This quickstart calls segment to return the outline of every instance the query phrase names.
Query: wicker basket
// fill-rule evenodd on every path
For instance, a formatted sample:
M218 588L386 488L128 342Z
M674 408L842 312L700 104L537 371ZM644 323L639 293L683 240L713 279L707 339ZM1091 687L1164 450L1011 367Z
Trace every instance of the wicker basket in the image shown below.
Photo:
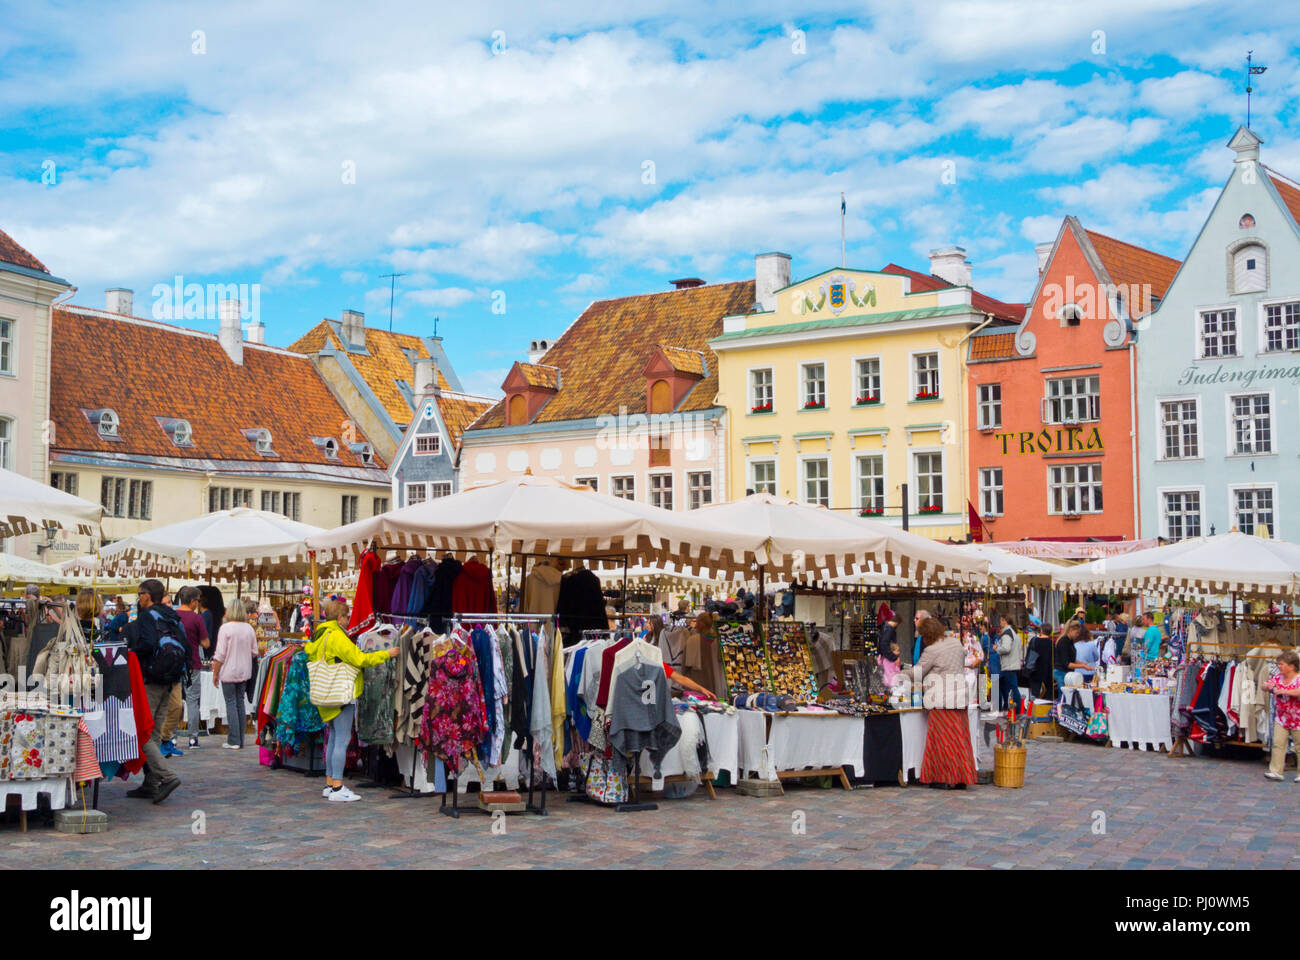
M994 748L994 785L998 787L1015 788L1020 788L1024 786L1026 759L1026 750L1024 746L1016 747L1006 747L999 745Z

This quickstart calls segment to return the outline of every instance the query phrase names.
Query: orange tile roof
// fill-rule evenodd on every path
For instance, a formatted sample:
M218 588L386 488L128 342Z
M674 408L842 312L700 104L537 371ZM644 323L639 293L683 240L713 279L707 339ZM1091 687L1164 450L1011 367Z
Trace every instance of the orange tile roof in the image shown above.
M543 357L547 365L560 368L562 388L543 406L533 422L553 422L591 418L626 407L629 413L646 413L646 389L643 371L653 351L662 343L703 353L709 374L696 384L678 409L703 410L714 405L717 389L717 363L706 343L722 333L722 317L750 312L754 304L754 283L752 279L593 302ZM475 429L505 426L505 403L500 400L474 425Z
M458 448L464 431L479 417L492 406L493 401L461 394L444 392L437 400L439 409L453 447Z
M3 231L0 229L0 262L4 262L45 273L49 272L45 265Z
M530 386L540 387L551 390L559 390L561 380L561 371L556 367L542 364L518 363L519 369L525 381Z
M55 450L253 462L261 459L242 431L258 428L270 430L275 462L385 468L377 455L368 466L344 442L345 425L351 421L306 356L244 342L242 366L231 362L215 335L170 325L75 308L54 310L52 323L51 414L56 425ZM120 417L119 440L104 439L83 411L108 408ZM176 447L156 418L188 420L192 430L192 446ZM334 438L339 444L337 459L329 459L311 437Z
M1087 229L1088 238L1114 284L1139 291L1138 302L1128 304L1130 315L1136 317L1146 314L1153 308L1152 299L1163 298L1182 262L1152 251Z
M369 387L394 423L404 425L410 422L413 410L396 381L405 380L409 386L414 383L414 371L406 351L410 351L418 358L427 358L429 353L422 339L417 336L368 328L364 331L367 354L347 352L348 358ZM287 348L293 352L314 354L323 349L344 350L343 342L335 327L336 321L324 320ZM443 373L438 370L438 383L443 390L450 389Z
M707 364L703 352L698 350L692 350L661 344L660 348L675 370L702 377L708 374Z
M1015 356L1016 352L1014 342L1016 333L1011 332L972 337L970 341L971 345L969 360L1004 359Z
M1270 179L1296 223L1300 227L1300 190L1291 182L1275 171L1269 170L1266 166Z
M997 319L1019 321L1023 319L1026 305L1003 302L972 289L971 294L971 302L974 309L984 313L991 314ZM931 291L954 287L952 283L932 274L926 274L911 270L891 262L883 268L881 272L909 277L912 281L912 292Z

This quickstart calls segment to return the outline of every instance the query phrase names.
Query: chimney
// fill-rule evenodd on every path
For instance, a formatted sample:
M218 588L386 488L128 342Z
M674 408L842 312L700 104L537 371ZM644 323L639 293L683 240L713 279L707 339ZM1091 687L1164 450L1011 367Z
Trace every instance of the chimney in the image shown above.
M106 290L106 304L105 308L107 312L120 314L133 317L133 291L125 288L113 288Z
M552 345L553 341L545 339L535 339L530 341L530 345L528 353L528 363L534 364L538 364Z
M946 281L953 286L970 286L972 281L971 263L966 259L966 249L956 245L932 250L929 255L932 274Z
M218 306L220 326L218 336L220 344L234 364L242 366L243 356L243 339L240 319L240 301L233 299L223 299Z
M1035 245L1035 250L1037 257L1039 275L1041 275L1046 267L1054 245L1054 241L1039 243Z
M758 254L755 258L755 301L756 309L767 312L774 311L777 304L776 291L790 285L791 258L789 254L777 252Z
M265 325L259 319L255 319L250 322L247 332L246 338L248 342L258 344L265 344Z
M691 277L693 278L683 278L670 281L676 290L680 290L703 286L705 283L704 279Z
M354 347L365 347L365 320L364 313L346 308L341 314L341 324L343 337L347 344Z
M437 377L437 361L432 358L417 358L412 360L413 374L413 396L417 401L428 395L440 395Z

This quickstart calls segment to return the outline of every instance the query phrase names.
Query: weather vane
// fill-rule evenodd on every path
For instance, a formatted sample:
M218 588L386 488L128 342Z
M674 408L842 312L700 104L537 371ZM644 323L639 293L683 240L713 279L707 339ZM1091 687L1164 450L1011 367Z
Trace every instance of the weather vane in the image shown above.
M1246 91L1247 95L1247 121L1246 125L1249 129L1251 120L1251 95L1253 91L1251 77L1257 75L1261 75L1267 70L1266 66L1253 64L1253 50L1248 51L1247 63L1248 67Z

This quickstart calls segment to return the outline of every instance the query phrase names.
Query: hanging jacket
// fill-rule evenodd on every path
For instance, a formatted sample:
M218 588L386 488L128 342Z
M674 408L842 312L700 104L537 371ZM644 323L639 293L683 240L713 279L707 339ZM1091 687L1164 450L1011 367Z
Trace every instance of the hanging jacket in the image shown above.
M429 602L429 597L432 590L437 563L430 559L422 562L413 574L410 592L405 613L414 617L422 617Z
M464 564L453 586L451 612L460 614L467 613L496 613L496 605L490 569L481 562L471 559Z
M397 615L405 615L407 611L413 578L421 563L420 558L412 556L403 564L396 584L394 588L391 603L393 613Z
M446 652L432 660L421 726L421 740L427 755L431 754L444 762L451 776L459 775L464 758L471 756L489 730L483 689L479 676L477 659L471 647L461 643L453 643Z
M584 567L565 575L561 582L559 596L556 606L560 628L574 637L580 636L583 629L608 629L606 607L599 580L593 572Z
M399 561L391 561L380 566L376 572L373 583L372 605L375 612L391 614L394 612L392 605L392 596L404 565Z
M374 603L374 583L376 574L380 566L379 558L373 550L367 550L360 559L357 590L353 603L349 625L349 630L355 630L372 618L375 612Z
M661 664L642 661L627 668L618 676L611 694L612 720L609 738L610 745L623 756L629 757L641 750L647 750L657 773L667 752L676 745L681 735L681 728L674 712L666 674Z
M440 563L434 574L433 584L426 602L425 614L430 618L430 627L437 632L445 632L445 619L453 613L452 597L455 583L462 571L462 563L448 555Z

